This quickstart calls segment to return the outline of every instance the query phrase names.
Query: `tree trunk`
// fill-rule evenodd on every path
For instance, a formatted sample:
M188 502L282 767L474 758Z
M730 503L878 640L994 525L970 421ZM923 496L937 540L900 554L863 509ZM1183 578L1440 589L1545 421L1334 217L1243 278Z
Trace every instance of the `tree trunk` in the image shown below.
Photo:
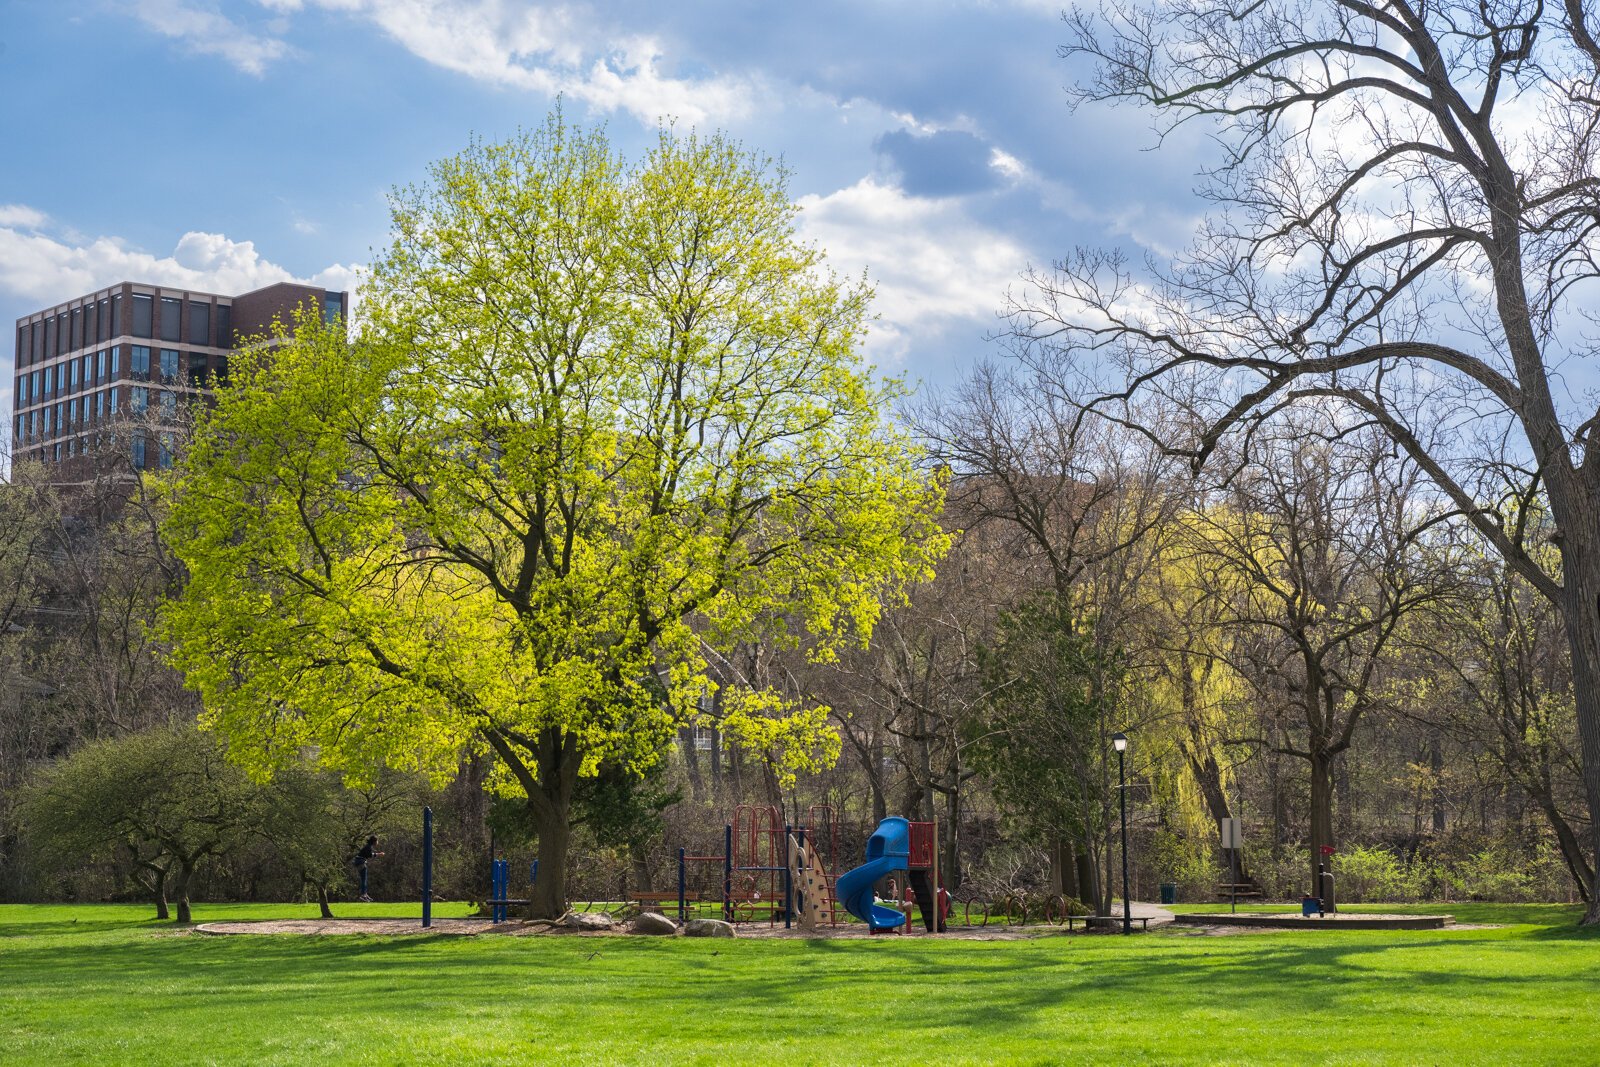
M530 804L538 837L537 854L539 865L539 876L530 893L529 917L537 919L557 919L566 914L568 907L566 889L568 856L571 832L564 809L554 817L542 815Z
M1101 885L1097 866L1094 861L1092 848L1086 843L1079 843L1073 850L1073 857L1078 887L1082 894L1080 899L1091 905L1098 914L1108 914L1110 907L1109 891Z
M629 846L632 862L636 889L641 892L648 893L654 892L653 877L647 854L642 846L635 844Z
M710 776L711 800L715 803L721 803L723 793L721 752L722 742L720 731L716 726L710 727L711 747L708 753ZM720 708L720 697L717 697L713 708Z
M166 890L167 873L164 869L154 872L153 896L156 909L156 917L158 921L165 921L171 918Z
M691 796L693 800L700 801L705 793L697 745L699 726L679 726L679 739L684 755L685 765L691 788Z
M940 874L946 888L953 894L960 888L962 874L959 861L959 829L963 810L961 802L960 770L958 765L955 776L957 783L948 796L947 817L942 828L944 832L944 854L940 864Z
M567 891L568 857L572 831L570 818L571 800L581 763L577 734L552 727L541 732L535 746L534 758L536 774L530 770L522 756L523 749L514 748L504 735L490 729L485 735L527 793L527 810L538 839L539 876L530 893L528 916L537 919L558 919L568 911Z
M195 868L195 861L191 859L186 861L180 860L176 879L173 884L173 894L176 898L176 923L187 924L192 921L188 890L191 878Z
M333 919L329 897L327 883L318 883L317 888L317 900L319 908L319 916L323 919Z
M1564 614L1571 651L1573 682L1585 793L1590 815L1590 854L1600 858L1600 547L1591 544L1585 535L1569 533L1562 544ZM1600 923L1600 894L1591 893L1582 922L1586 925ZM1581 509L1588 529L1600 529L1600 517L1594 514L1595 500L1585 500ZM1567 516L1560 516L1558 495L1552 485L1552 505L1558 517L1569 519L1561 524L1565 533L1579 527Z
M1310 894L1322 897L1324 889L1320 875L1319 866L1327 862L1322 849L1333 844L1333 798L1334 786L1331 759L1314 743L1311 750L1310 769L1309 852Z
M1547 794L1541 794L1534 798L1556 835L1563 859L1573 878L1581 898L1587 905L1594 897L1594 872L1585 856L1578 836Z

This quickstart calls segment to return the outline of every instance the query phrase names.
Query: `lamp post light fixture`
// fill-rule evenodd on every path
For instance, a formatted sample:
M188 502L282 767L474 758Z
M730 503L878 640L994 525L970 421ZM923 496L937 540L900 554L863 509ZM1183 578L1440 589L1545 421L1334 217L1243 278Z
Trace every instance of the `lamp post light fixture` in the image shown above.
M1118 756L1119 780L1119 800L1121 832L1122 886L1123 914L1123 935L1131 934L1131 909L1128 884L1127 816L1125 772L1125 752L1128 746L1128 738L1121 732L1117 732L1112 737L1113 746Z

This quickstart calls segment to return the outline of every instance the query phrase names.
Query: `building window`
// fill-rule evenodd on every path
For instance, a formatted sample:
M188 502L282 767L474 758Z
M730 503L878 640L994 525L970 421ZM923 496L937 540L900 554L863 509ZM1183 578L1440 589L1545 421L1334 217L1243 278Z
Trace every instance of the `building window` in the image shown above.
M74 397L68 403L68 416L67 423L68 427L75 426L78 422L78 400Z
M190 387L200 389L205 387L206 369L204 358L191 351L188 362L188 379Z
M37 402L41 396L40 379L40 372L36 370L31 373L32 387L32 391L34 402Z
M112 296L113 318L113 333L119 335L129 332L128 325L124 319L124 314L122 304L123 298L120 293Z
M68 322L68 316L66 312L61 312L56 317L56 326L55 335L56 345L53 354L58 355L62 354L69 349L68 340L69 327Z
M189 340L192 345L211 346L210 331L210 305L202 302L191 302L189 306L190 316L190 327Z
M104 381L107 369L107 353L104 349L98 352L96 381Z
M176 406L177 394L169 391L159 391L159 406L162 417L170 418L176 415Z
M169 381L176 380L179 375L179 354L177 350L169 349L161 349L159 355L160 374L163 379Z
M99 303L98 320L98 341L106 341L110 339L112 325L110 303L109 299L101 299Z
M342 295L337 293L325 293L323 297L324 322L330 325L337 323L343 317L343 302Z
M135 413L143 413L148 407L148 389L136 386L129 389L129 410Z
M114 347L110 350L110 375L113 379L117 376L119 367L119 347Z
M216 332L215 343L216 347L228 348L233 346L231 323L231 305L218 304L216 308Z
M61 446L59 441L52 446L52 458L54 462L60 462L61 458Z
M131 442L131 457L133 466L137 469L143 470L146 462L145 449L145 442L142 437L134 436Z
M78 363L76 359L63 366L67 368L69 377L68 388L73 391L77 390L79 384Z
M148 338L152 336L153 298L147 295L135 294L132 299L133 308L131 333L135 336Z
M160 446L158 464L161 468L166 469L171 467L173 462L173 454L174 436L169 433L162 433L159 438Z
M100 421L104 416L105 391L100 391L95 394L95 415L96 421Z
M81 307L71 309L69 349L74 350L83 347L83 312Z
M115 414L118 409L118 390L114 388L109 391L109 399L108 404L110 413Z
M176 342L181 340L181 322L183 301L173 298L161 298L161 340Z
M28 375L21 375L18 380L18 397L17 406L20 408L28 405L31 401L29 389L30 379Z
M150 347L135 345L131 347L130 371L134 374L148 375L150 368Z
M223 383L227 381L229 370L229 361L226 355L216 357L213 362L213 372L218 383Z

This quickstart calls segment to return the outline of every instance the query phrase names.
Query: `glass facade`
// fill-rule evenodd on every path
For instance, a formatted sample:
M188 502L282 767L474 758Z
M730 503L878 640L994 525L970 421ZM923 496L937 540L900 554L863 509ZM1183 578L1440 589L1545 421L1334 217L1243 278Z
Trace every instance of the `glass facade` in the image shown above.
M146 346L135 345L131 346L130 373L148 376L150 369L150 348Z
M161 379L174 382L179 376L179 368L180 360L178 351L171 349L161 349L159 354Z

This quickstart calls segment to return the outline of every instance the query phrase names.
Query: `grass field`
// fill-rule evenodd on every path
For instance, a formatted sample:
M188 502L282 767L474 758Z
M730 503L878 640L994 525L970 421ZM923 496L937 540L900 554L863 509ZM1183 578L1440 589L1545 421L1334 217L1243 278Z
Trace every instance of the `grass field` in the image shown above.
M1458 921L1514 924L1502 928L1430 932L1270 932L1217 937L1175 932L1132 937L1095 934L1000 943L891 937L869 942L546 937L205 937L149 921L147 909L115 906L0 906L0 1063L718 1063L1224 1063L1579 1064L1600 1062L1600 936L1574 927L1577 909L1555 906L1453 905ZM314 907L200 905L197 920L313 917ZM340 906L340 916L408 914L403 905Z

